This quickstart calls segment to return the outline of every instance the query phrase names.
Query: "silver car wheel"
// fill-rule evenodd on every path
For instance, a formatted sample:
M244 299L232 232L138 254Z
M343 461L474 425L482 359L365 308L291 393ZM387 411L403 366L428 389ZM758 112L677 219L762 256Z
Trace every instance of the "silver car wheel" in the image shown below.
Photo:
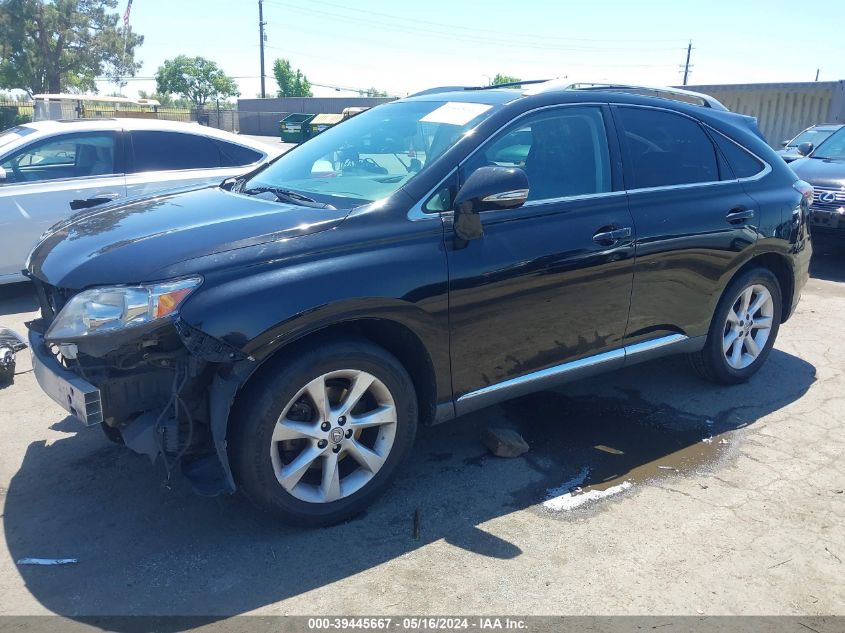
M740 292L728 312L723 335L723 353L729 366L738 370L745 369L755 361L765 347L770 335L773 322L774 304L770 291L762 284L753 284Z
M387 387L376 377L364 371L348 369L324 374L306 384L286 405L275 426L271 440L270 455L276 478L286 491L300 500L312 503L328 503L350 496L367 484L383 466L392 448L396 433L397 411L394 399Z

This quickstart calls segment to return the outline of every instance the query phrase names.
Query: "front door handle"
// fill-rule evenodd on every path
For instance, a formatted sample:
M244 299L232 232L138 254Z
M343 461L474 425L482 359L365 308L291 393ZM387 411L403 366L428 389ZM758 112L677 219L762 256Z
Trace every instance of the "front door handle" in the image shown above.
M76 199L69 202L72 211L90 208L113 201L113 198L101 196L85 199Z
M755 214L753 209L747 209L737 208L731 210L726 216L726 221L731 224L737 224L747 220L753 219Z
M615 228L611 227L602 227L599 231L594 234L592 238L594 242L604 245L610 245L622 239L630 238L632 234L632 229L628 227Z

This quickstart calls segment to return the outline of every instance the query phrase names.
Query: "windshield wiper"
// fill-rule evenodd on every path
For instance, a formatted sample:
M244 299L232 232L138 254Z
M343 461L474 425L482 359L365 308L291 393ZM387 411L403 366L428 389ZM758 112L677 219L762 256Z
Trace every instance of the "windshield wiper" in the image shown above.
M271 193L276 197L278 201L291 203L313 208L336 209L333 205L326 203L319 202L314 199L293 191L282 188L269 186L260 186L241 191L241 193L248 195L255 195L263 193Z

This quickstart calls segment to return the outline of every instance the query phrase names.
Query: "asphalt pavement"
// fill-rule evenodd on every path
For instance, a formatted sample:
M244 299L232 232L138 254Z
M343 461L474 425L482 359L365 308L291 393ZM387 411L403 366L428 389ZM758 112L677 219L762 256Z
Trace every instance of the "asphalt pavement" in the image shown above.
M298 529L276 524L238 497L200 498L180 479L166 485L163 467L108 441L98 428L84 428L38 390L27 354L21 352L15 384L0 391L0 495L4 541L0 551L0 615L60 614L72 619L107 614L199 614L221 619L240 614L669 614L845 614L845 429L845 346L838 326L845 311L845 243L817 244L811 280L793 319L783 326L767 365L746 385L724 388L700 381L681 358L659 360L505 403L421 432L411 462L388 493L355 521L327 529ZM0 287L0 324L23 332L25 321L36 316L36 303L28 286ZM481 431L492 425L516 428L527 440L531 450L516 459L493 458L480 443ZM25 557L76 558L76 563L55 567L27 566L15 562Z

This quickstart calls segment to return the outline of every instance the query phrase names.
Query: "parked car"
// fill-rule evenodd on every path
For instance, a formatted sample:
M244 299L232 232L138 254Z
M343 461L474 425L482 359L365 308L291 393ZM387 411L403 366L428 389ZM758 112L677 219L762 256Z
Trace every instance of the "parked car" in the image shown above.
M807 156L791 163L790 166L799 177L813 186L814 194L812 205L810 209L810 222L813 232L845 235L845 125L816 147L805 147Z
M662 97L638 96L622 85L579 89L554 81L523 89L434 90L373 108L309 140L272 163L220 186L91 211L52 229L31 252L28 271L39 294L42 317L29 325L36 377L47 394L88 425L101 425L108 436L152 457L161 456L206 495L242 490L256 505L291 522L309 525L331 524L357 514L383 492L412 448L417 425L439 423L495 403L581 377L672 354L686 353L703 377L724 384L744 383L765 363L782 323L791 316L808 276L811 248L805 224L811 191L760 137L752 119L729 112L709 97L663 88Z
M279 153L270 146L250 139L200 125L147 119L93 119L66 121L44 121L25 124L0 133L0 217L4 220L0 235L0 284L24 280L21 272L28 252L46 229L78 210L124 198L152 194L162 190L193 185L218 183L226 178L244 173Z
M805 155L798 150L800 146L805 143L810 143L817 146L837 130L844 126L840 124L824 124L809 127L791 139L783 142L782 148L776 152L788 163L801 158Z

